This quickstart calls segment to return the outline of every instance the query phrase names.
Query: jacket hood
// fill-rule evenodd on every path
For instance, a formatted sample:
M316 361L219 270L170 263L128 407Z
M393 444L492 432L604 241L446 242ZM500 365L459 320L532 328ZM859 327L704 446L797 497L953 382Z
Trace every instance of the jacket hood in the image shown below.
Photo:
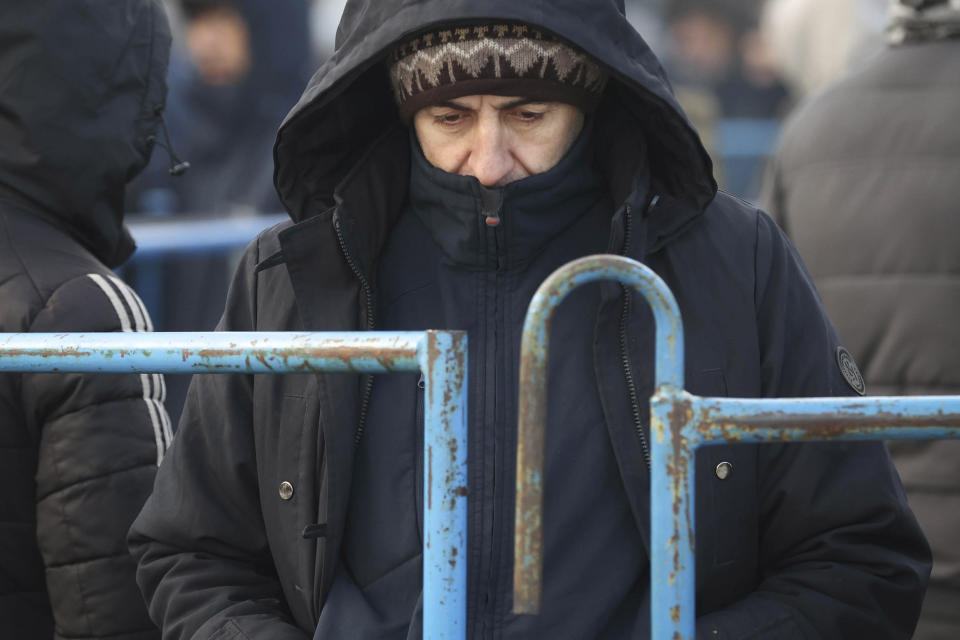
M384 60L399 41L444 23L464 23L497 20L518 21L544 29L582 49L606 67L610 76L603 101L596 114L598 147L605 150L604 174L611 182L611 192L617 206L633 191L638 167L648 166L656 192L684 204L684 215L692 218L702 212L717 192L711 162L698 137L674 97L662 67L645 42L625 18L622 0L348 0L338 29L334 54L321 66L280 128L275 149L275 184L282 201L295 221L306 219L334 205L336 188L364 157L371 144L400 122ZM669 227L681 228L675 219Z
M890 7L890 19L888 31L888 39L891 44L896 45L956 38L960 37L960 0L892 0Z
M147 164L166 95L165 79L170 45L169 25L159 0L72 0L68 2L37 2L33 0L3 0L0 9L0 197L65 229L109 267L119 265L131 254L135 245L123 225L124 186Z

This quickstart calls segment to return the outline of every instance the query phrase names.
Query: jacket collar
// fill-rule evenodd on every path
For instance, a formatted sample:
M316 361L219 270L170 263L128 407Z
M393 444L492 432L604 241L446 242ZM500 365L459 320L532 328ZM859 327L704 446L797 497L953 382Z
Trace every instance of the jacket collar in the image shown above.
M554 180L554 172L564 172L580 180L580 198L589 193L588 185L598 176L613 201L610 253L624 253L626 209L630 209L633 227L631 244L625 254L641 261L648 254L659 250L698 219L702 212L686 200L667 195L661 181L650 173L646 143L640 131L619 128L620 121L616 117L603 118L597 113L592 133L594 145L587 139L579 140L560 164L549 172L507 186L519 189L518 202L533 203L542 197L554 202L568 187L562 184L554 185L557 194L534 195L535 190ZM309 226L313 217L332 212L333 218L340 226L343 245L340 250L347 252L367 278L373 282L377 257L409 200L411 177L419 150L411 150L411 137L408 128L398 125L389 130L365 150L352 170L335 189L333 206L319 201L310 204L307 217L285 231L291 234ZM483 189L476 180L446 175L456 180L447 185L451 193L467 194L467 188L456 179L472 182L472 193L461 206L475 208L502 190ZM572 159L579 153L592 161L576 164ZM535 205L523 212L540 218Z
M473 177L452 174L434 167L428 161L411 133L411 164L409 206L429 230L447 260L463 267L481 269L491 264L491 256L496 257L502 267L509 269L524 263L537 254L549 240L571 224L607 194L592 160L592 132L589 123L562 160L549 171L522 179L499 188L486 188Z

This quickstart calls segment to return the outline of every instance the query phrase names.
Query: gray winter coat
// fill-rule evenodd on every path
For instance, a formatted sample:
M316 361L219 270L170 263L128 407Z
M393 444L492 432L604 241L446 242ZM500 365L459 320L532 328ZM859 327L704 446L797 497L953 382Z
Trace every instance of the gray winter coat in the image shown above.
M841 338L859 363L871 394L960 394L960 166L960 38L912 44L886 50L856 72L798 110L787 125L766 190L769 211L793 239L808 266ZM960 441L896 442L890 447L915 511L934 550L934 569L916 638L960 638ZM928 625L943 626L942 635L933 635Z

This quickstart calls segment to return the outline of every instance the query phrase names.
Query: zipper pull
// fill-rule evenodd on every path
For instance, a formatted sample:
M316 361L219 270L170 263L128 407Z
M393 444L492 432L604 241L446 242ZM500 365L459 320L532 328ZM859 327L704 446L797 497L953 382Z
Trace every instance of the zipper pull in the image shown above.
M645 214L647 216L649 216L657 206L660 200L660 195L654 195L650 201L647 207Z
M503 203L503 188L489 188L479 185L481 198L482 210L481 212L484 217L484 221L487 226L492 228L499 226L501 220L500 215Z
M421 390L425 388L425 380L424 375L421 371L419 379L417 383L417 388Z

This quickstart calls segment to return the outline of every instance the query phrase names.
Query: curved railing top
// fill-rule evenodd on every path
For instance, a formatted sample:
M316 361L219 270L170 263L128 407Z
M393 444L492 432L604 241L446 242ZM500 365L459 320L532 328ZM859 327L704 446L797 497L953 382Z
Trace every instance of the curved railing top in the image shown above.
M547 371L549 348L549 331L552 314L571 291L587 283L605 280L614 280L637 291L645 297L654 315L657 345L667 345L666 350L658 347L656 355L656 384L683 388L684 345L682 321L676 300L667 285L649 268L631 259L614 255L594 255L576 260L557 270L543 282L534 295L525 318L521 347L518 436L514 587L514 611L518 613L538 613L540 604L542 565L542 477L547 398Z

